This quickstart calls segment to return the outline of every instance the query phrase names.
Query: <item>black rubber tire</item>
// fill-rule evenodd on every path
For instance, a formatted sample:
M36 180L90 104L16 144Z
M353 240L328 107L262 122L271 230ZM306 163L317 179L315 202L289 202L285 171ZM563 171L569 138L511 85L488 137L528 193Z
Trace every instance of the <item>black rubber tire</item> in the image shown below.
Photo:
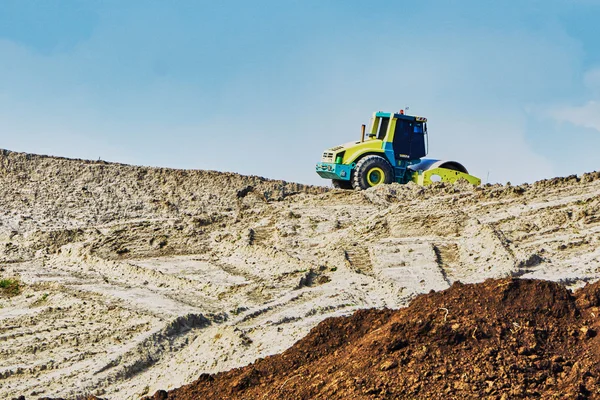
M389 162L383 157L376 155L369 155L359 160L355 166L352 183L355 190L364 190L380 184L391 184L394 180L394 174L393 169ZM378 176L377 180L371 179Z
M341 189L349 190L353 189L352 181L350 180L342 180L332 179L332 184L334 188Z

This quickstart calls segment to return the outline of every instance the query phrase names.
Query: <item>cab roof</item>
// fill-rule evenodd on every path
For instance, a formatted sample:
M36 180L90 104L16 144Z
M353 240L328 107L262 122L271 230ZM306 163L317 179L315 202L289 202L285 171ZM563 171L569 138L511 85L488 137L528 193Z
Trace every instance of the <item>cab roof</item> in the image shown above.
M380 118L390 118L403 119L413 121L423 122L427 122L427 118L423 117L414 116L410 116L405 114L396 113L392 113L379 111L375 113L375 117Z

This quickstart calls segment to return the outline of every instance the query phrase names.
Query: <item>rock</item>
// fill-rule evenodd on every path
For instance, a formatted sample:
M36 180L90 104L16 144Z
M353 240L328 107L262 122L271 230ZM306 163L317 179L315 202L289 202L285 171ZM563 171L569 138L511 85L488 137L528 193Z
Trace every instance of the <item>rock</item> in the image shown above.
M397 360L385 360L380 366L380 370L383 371L388 371L397 367L398 365L398 364Z

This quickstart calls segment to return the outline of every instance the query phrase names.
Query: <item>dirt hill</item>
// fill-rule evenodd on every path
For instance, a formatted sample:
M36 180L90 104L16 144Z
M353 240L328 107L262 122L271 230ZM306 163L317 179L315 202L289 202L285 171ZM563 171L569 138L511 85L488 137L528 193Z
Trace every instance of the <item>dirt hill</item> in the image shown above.
M159 392L146 400L247 399L387 399L546 398L600 398L600 340L596 334L600 325L600 284L596 283L572 294L561 285L547 281L504 279L469 285L455 284L445 291L418 296L407 308L397 311L372 309L359 311L348 317L331 318L322 322L304 338L282 354L261 359L248 366L213 375L203 374L193 383L167 393Z
M475 283L490 278L522 277L556 281L572 289L600 279L600 173L541 181L530 185L477 187L435 185L431 187L389 185L362 192L343 191L217 172L174 170L55 158L0 151L0 308L0 398L25 396L29 399L93 394L109 399L135 399L192 382L204 373L216 373L247 365L257 359L285 351L326 318L346 316L363 309L404 307L419 294L447 289L456 282Z

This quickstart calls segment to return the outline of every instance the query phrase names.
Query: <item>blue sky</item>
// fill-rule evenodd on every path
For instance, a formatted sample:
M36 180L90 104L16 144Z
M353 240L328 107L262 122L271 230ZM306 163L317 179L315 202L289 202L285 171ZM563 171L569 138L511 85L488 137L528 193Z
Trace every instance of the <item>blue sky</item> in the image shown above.
M229 171L314 184L325 183L313 171L323 149L358 138L360 125L368 121L373 110L395 111L409 105L410 113L429 117L430 157L462 161L472 173L492 182L521 182L600 169L600 0L547 0L381 1L325 0L187 1L1 0L0 5L0 149L155 166Z

